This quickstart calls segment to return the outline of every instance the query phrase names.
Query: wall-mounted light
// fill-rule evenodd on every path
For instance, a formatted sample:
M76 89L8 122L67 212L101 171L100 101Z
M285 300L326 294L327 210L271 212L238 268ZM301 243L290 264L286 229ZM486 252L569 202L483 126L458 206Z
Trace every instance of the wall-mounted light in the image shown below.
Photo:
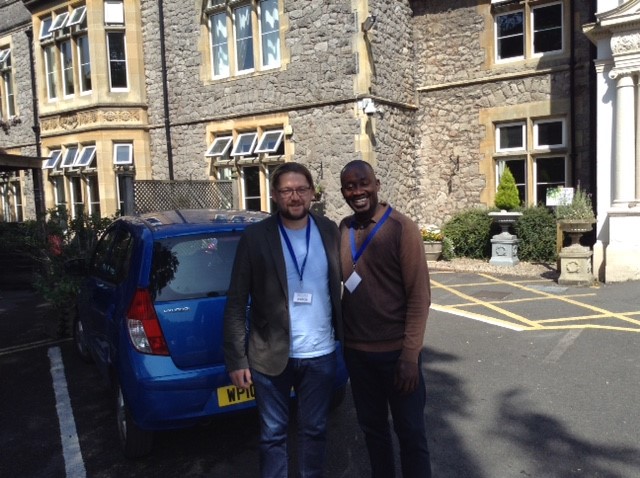
M363 98L359 103L360 109L368 116L373 116L377 111L377 109L374 100L371 98Z
M376 22L376 16L374 15L369 15L362 24L362 30L363 32L367 32L372 29Z

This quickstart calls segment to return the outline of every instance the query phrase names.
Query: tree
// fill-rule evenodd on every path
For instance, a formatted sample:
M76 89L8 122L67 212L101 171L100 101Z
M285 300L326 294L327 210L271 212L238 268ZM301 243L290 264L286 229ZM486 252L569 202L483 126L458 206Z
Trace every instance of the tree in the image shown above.
M509 211L520 206L520 198L514 177L508 167L505 167L500 179L495 198L495 206L500 209Z

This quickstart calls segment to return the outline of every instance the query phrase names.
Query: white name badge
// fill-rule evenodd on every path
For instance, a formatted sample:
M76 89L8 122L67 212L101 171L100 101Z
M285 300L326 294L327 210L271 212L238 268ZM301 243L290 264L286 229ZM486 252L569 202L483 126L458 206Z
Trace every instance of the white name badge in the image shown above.
M312 302L312 293L300 292L295 292L294 294L293 301L294 303L303 304L311 304Z
M354 271L347 280L344 284L347 289L351 292L355 290L362 280L360 276Z

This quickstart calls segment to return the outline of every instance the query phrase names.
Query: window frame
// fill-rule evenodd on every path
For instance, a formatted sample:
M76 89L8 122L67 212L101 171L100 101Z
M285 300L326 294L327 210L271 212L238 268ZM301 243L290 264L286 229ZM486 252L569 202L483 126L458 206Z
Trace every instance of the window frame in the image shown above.
M71 38L67 38L59 43L58 48L59 48L62 86L63 98L72 98L75 94L75 65L73 51L73 42Z
M91 57L90 52L89 37L87 33L85 33L76 37L76 44L78 63L77 71L79 88L80 88L80 94L88 94L92 92L91 65ZM85 81L83 81L85 67L88 71L88 88L86 88ZM80 44L86 42L86 52L87 58L84 58L83 48Z
M209 39L211 54L211 68L212 78L216 79L223 78L228 78L231 74L229 39L229 32L228 15L226 11L219 11L209 14ZM214 17L221 17L224 22L224 31L225 37L224 42L214 43ZM216 73L216 50L224 44L224 53L226 53L226 71L223 71Z
M238 134L232 150L230 155L233 157L254 156L255 152L255 148L257 143L258 133L255 131ZM245 138L249 138L249 137L253 136L250 147L248 151L240 150L244 143Z
M498 63L503 63L523 60L526 55L526 48L527 44L526 35L527 30L526 25L526 17L524 9L513 10L494 15L494 37L495 61ZM498 18L510 15L514 15L516 14L520 14L522 18L522 33L518 35L511 35L499 36ZM500 41L509 38L513 38L519 35L522 39L522 53L521 55L502 58L500 55Z
M73 169L75 164L79 150L78 145L68 145L65 149L62 161L61 160L60 167L62 169ZM73 155L71 158L70 156L73 151Z
M133 144L128 142L117 142L113 144L113 162L114 166L128 166L134 164L133 151ZM128 151L126 160L124 161L117 159L119 158L118 151L122 148L126 148Z
M221 158L228 154L231 147L233 143L233 136L229 135L222 135L216 137L211 145L205 154L206 158L207 157ZM225 144L221 150L215 151L218 148L220 148L219 144Z
M533 121L533 149L536 150L557 149L566 148L567 142L566 120L563 118L547 118L543 119L538 119ZM551 123L560 123L561 130L562 142L557 144L541 144L539 141L539 126L542 124L549 124Z
M69 12L67 10L56 15L51 24L49 31L53 36L53 32L61 30L65 28L67 20L69 16Z
M82 147L78 154L74 163L74 167L78 167L91 168L96 155L96 145L87 145Z
M50 150L50 153L49 158L43 165L42 169L56 169L57 166L62 156L62 149L52 149L54 150ZM54 160L54 155L56 155L55 159Z
M50 44L45 46L43 51L47 92L47 99L49 102L58 100L57 89L57 65L56 44Z
M526 121L515 121L513 122L508 122L500 123L496 124L495 131L496 137L495 135L496 152L498 153L511 152L526 151L527 147ZM500 130L503 128L515 127L513 126L520 126L521 130L522 147L502 147L501 142Z
M52 16L48 16L41 19L39 40L41 41L46 40L52 38L53 34L50 29L53 22ZM46 32L45 30L46 27Z
M80 25L84 20L86 16L86 5L82 5L73 9L70 13L66 23L66 27L70 27L76 25ZM73 18L79 14L79 18Z
M548 55L563 53L565 49L565 41L564 36L565 32L564 11L564 6L562 2L554 2L545 4L532 6L530 13L530 39L531 57L540 57ZM535 11L551 7L553 6L560 6L560 24L558 28L560 29L560 47L559 49L536 52L535 49L536 29L535 18ZM540 30L543 31L548 31L552 29Z
M128 58L127 51L126 32L123 30L105 30L106 37L107 57L109 80L109 90L112 92L129 92L128 66ZM118 35L122 40L122 45L124 57L123 59L118 59L112 58L111 51L112 53L112 47L111 36L113 35ZM124 77L126 86L113 86L113 66L120 63L124 64Z
M279 129L277 130L264 130L254 150L254 154L267 154L276 152L279 148L284 138L284 129ZM269 142L268 137L272 135L276 135L278 137L273 142L273 146L268 147L265 143Z
M259 50L261 70L265 70L277 68L281 66L282 58L281 53L280 30L280 15L278 1L276 0L259 0L258 5L258 15L259 41ZM277 14L276 22L277 26L276 28L265 33L264 28L266 14L262 5L268 2L275 2L275 10ZM277 44L277 60L272 64L266 63L266 56L265 39L266 35L277 36L278 39Z

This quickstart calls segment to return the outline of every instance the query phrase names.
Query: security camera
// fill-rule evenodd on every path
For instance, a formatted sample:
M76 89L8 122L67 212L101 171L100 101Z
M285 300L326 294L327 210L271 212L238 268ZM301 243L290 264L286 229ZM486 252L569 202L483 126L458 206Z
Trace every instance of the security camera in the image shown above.
M365 103L363 110L364 112L367 116L373 116L377 111L375 104L373 101L374 100L370 100Z

